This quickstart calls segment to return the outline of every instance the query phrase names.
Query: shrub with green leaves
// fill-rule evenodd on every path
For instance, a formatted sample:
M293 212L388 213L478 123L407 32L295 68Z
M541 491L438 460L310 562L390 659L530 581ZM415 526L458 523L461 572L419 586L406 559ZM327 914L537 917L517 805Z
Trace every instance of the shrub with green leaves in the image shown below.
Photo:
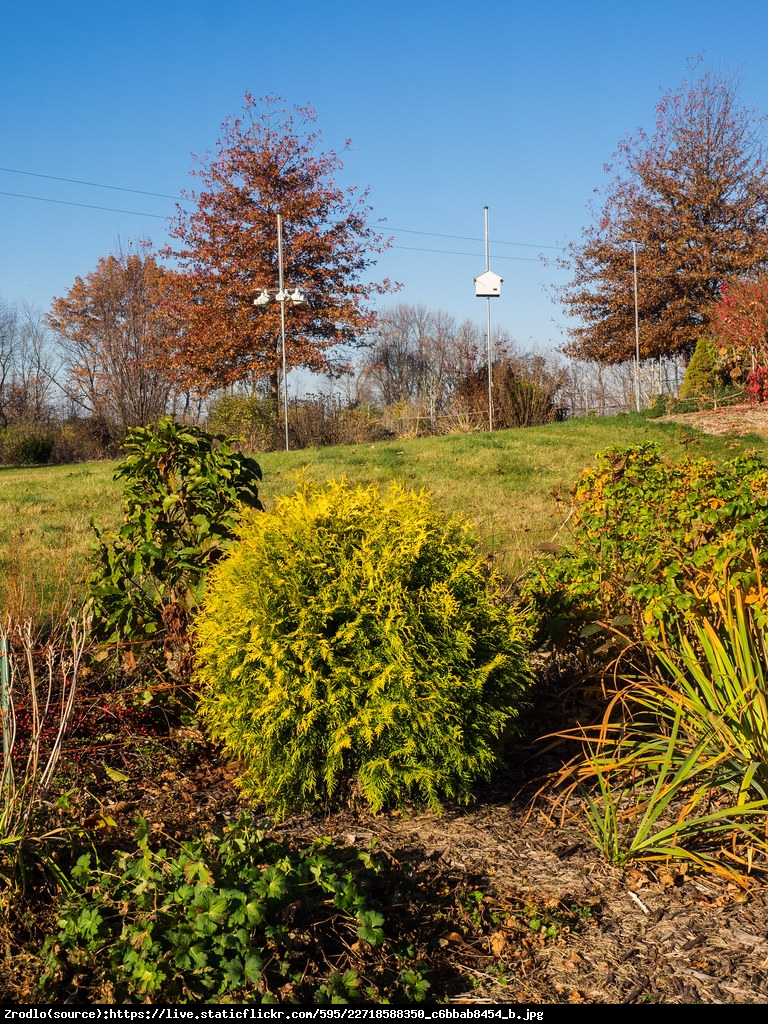
M130 1000L168 1002L269 1002L306 1000L344 1002L360 994L361 981L353 969L345 969L349 945L358 938L373 947L382 943L384 917L368 905L365 880L378 869L368 852L335 850L326 839L296 851L254 829L245 815L222 834L182 843L176 852L149 847L149 825L141 820L134 851L119 853L106 865L89 854L81 856L72 872L72 890L61 903L57 932L44 943L40 994L44 1000L65 1001L123 1002Z
M768 616L758 584L759 571L768 556L768 467L757 457L743 457L723 466L706 459L687 457L679 464L664 456L656 445L648 443L623 449L613 448L598 454L596 467L584 470L572 495L572 539L557 550L537 557L524 582L523 592L544 633L557 640L574 642L583 628L597 636L595 622L611 623L638 636L655 637L691 613L706 613L729 586L740 586L758 614Z
M208 570L231 545L243 505L261 509L256 486L262 475L257 461L233 449L234 438L210 434L196 427L176 425L169 416L153 425L130 429L123 447L127 454L116 470L115 477L125 480L123 524L116 534L103 534L95 523L97 540L91 561L90 592L103 635L112 640L158 639L198 609Z
M217 398L210 408L207 426L210 431L230 435L242 436L247 449L251 451L259 451L272 450L280 427L276 405L273 400L250 394L223 394Z
M47 463L54 445L55 433L53 428L44 424L30 423L17 423L0 430L0 465L19 466Z
M343 480L320 487L305 482L294 496L278 499L273 512L247 518L233 552L213 570L198 625L197 679L204 686L199 708L209 733L245 766L238 782L244 793L280 815L300 807L327 806L357 799L375 810L410 799L438 810L442 795L468 800L474 780L487 777L497 761L496 741L506 728L513 725L529 681L528 636L520 615L503 602L499 580L479 555L472 535L463 520L443 517L425 493L348 486Z

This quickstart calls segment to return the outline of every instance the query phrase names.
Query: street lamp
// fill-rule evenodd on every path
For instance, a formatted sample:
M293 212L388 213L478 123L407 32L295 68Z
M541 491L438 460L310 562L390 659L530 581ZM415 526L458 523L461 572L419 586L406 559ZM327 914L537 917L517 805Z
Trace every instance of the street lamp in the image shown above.
M285 451L289 450L287 378L286 343L285 330L285 305L288 300L294 305L302 305L308 300L297 286L291 294L286 288L284 280L282 215L277 213L278 264L278 290L274 296L274 301L279 301L281 308L281 347L284 409ZM253 301L254 306L265 306L273 300L268 289L262 288L261 292Z

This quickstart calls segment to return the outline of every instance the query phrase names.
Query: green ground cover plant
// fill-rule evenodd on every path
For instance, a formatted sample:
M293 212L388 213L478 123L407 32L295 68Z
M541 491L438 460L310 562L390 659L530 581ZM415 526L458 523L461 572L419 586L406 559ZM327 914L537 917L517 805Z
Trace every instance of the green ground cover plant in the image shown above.
M323 487L305 482L292 497L278 499L273 512L249 517L229 557L213 570L197 625L197 680L203 689L199 708L210 735L245 766L238 780L243 793L281 816L299 808L335 806L354 798L374 810L409 799L438 811L445 795L467 801L474 780L487 777L497 761L496 741L514 722L529 682L527 634L520 615L501 600L500 580L485 564L465 521L438 513L427 495L393 487L387 491L332 481Z
M176 850L151 848L149 824L141 820L132 849L103 862L91 854L82 854L72 872L72 890L61 903L57 932L45 943L39 991L44 1000L61 1001L62 995L100 1002L150 1001L157 1002L346 1002L361 996L385 995L365 985L353 968L341 968L349 944L359 940L374 948L384 941L384 917L370 905L366 890L378 868L368 852L335 850L326 840L297 851L255 829L246 814L222 832L179 844ZM317 980L317 945L323 949L325 978ZM428 987L415 971L412 986Z

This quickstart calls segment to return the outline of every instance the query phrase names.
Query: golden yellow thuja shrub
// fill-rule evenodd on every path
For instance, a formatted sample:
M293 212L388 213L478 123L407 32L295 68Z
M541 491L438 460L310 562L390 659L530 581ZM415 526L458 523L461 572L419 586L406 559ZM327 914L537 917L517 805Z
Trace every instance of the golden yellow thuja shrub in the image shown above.
M200 713L210 735L243 764L238 783L244 793L280 816L296 808L357 803L376 809L410 800L437 810L445 796L468 800L474 780L488 777L497 760L497 740L515 722L529 684L528 633L520 614L503 600L499 578L488 568L465 521L439 513L426 493L350 486L342 481L320 486L304 483L293 496L277 499L274 511L249 517L230 555L212 572L198 625L197 678L202 687Z

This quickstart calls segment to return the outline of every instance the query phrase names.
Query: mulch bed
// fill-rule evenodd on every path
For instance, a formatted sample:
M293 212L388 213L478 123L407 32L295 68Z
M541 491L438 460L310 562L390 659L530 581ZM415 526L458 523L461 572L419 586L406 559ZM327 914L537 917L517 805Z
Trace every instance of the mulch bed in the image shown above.
M511 763L478 793L478 801L469 807L447 806L442 816L388 812L375 815L352 811L294 816L280 825L264 817L259 824L276 836L304 844L326 835L342 846L374 847L384 867L383 885L392 887L392 903L385 908L389 931L410 936L432 985L431 996L448 998L452 1003L487 1005L495 1002L562 1003L765 1003L768 999L768 884L756 874L747 890L719 877L676 865L639 865L623 871L609 866L578 832L553 827L543 806L531 811L529 799L522 795L536 762ZM184 770L166 769L126 800L124 786L100 793L101 806L90 809L89 824L98 828L100 816L113 822L104 837L112 846L131 836L137 811L147 818L156 833L181 839L236 819L242 808L233 785L234 768L220 760L216 751L193 735L183 739L189 766Z
M677 422L711 434L733 434L741 436L752 433L768 436L768 403L761 404L744 404L727 406L707 411L672 415L661 417L659 422Z

